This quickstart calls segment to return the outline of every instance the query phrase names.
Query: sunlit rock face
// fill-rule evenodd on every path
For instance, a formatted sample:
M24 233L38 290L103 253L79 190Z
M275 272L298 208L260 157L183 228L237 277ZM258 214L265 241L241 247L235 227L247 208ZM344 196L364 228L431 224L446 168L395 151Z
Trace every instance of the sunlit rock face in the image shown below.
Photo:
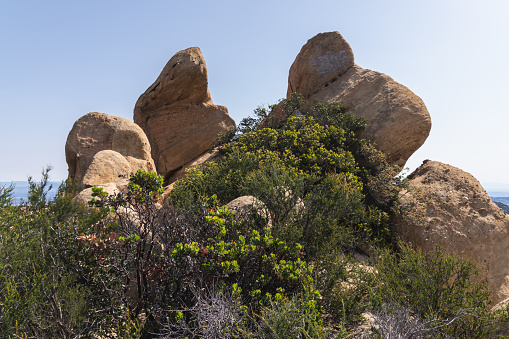
M395 81L390 77L382 73L362 68L354 63L354 57L351 47L338 32L330 32L316 35L304 45L290 68L287 95L288 99L295 92L304 95L310 106L316 103L326 103L339 102L346 106L349 112L367 119L368 126L361 136L375 143L378 149L386 153L388 162L403 167L408 159L424 142L428 137L431 127L431 118L423 101L409 89Z
M122 178L128 177L139 169L146 171L155 171L155 166L151 156L150 144L142 129L137 125L127 119L97 112L92 112L83 116L76 121L68 135L65 147L66 160L68 165L68 179L77 180L82 188L105 183L110 179L118 180Z
M488 285L494 304L509 297L509 265L507 265L509 250L509 215L505 214L491 199L477 180L470 174L450 165L435 161L427 161L409 176L410 184L415 189L403 192L400 197L405 210L395 222L395 231L401 239L426 250L434 250L438 244L446 253L459 255L472 259L479 265L483 277ZM416 217L415 210L422 212L422 217Z
M219 133L225 132L236 125L229 115L226 107L213 104L208 88L208 81L206 64L200 49L196 47L192 47L177 53L168 62L155 82L139 97L134 110L134 122L144 130L151 144L152 154L158 173L168 179L184 165L192 161L211 148Z

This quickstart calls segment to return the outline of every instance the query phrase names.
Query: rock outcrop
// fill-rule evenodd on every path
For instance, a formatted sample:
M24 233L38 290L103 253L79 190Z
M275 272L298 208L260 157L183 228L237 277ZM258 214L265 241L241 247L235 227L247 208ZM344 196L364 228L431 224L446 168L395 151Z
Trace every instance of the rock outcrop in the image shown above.
M132 170L130 165L126 158L121 154L112 150L103 150L96 153L83 177L82 182L85 187L87 187L109 183L121 179L129 179Z
M308 41L302 48L290 69L287 95L288 99L293 92L302 93L307 100L309 106L319 102L324 103L339 102L346 106L350 112L368 119L368 128L362 133L362 137L374 142L379 150L383 151L387 156L389 163L403 167L408 159L424 142L429 134L431 127L431 119L424 103L417 95L385 74L361 68L354 64L353 52L348 44L338 32L321 33Z
M416 188L414 192L402 192L401 199L406 206L413 207L407 211L422 209L421 219L411 212L405 212L395 223L396 232L402 239L426 250L433 250L437 244L447 253L453 253L473 259L480 267L487 282L494 304L509 297L509 268L507 264L509 249L509 215L505 214L490 198L477 180L469 174L455 167L435 161L427 161L409 176L411 185Z
M308 41L302 48L291 67L289 72L288 83L287 97L290 97L292 93L299 93L306 97L309 97L344 73L354 65L354 55L352 49L343 37L336 31L331 33L320 33Z
M155 166L151 156L150 144L142 129L137 125L127 119L97 112L91 112L78 119L69 133L65 148L66 159L69 172L69 179L79 179L82 187L87 187L117 180L126 177L140 169L147 171L155 171Z
M270 216L269 212L266 208L265 204L255 197L251 196L241 196L229 202L226 206L233 215L236 220L242 220L247 218L251 214L256 212L262 217L268 220L269 225L273 225L270 221Z
M114 182L109 182L104 184L100 184L96 185L98 188L102 188L104 192L108 193L108 195L114 195L118 193L127 189L128 180L124 179ZM74 199L74 200L87 206L88 206L88 202L92 200L93 196L92 197L93 192L92 187L88 187L79 192ZM96 198L99 199L101 198Z
M134 122L144 130L152 147L152 154L158 173L167 179L182 166L192 161L208 150L216 139L218 134L226 131L235 126L235 122L230 118L226 107L213 104L208 88L208 81L206 65L200 49L196 47L192 47L177 53L168 62L157 79L139 98L134 108Z

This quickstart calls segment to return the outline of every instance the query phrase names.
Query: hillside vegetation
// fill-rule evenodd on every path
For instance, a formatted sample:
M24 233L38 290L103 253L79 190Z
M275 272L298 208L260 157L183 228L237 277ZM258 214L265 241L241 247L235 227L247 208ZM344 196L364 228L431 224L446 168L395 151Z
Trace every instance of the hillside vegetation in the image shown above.
M424 253L398 242L392 230L391 217L399 211L398 192L407 185L398 175L400 168L386 164L385 156L366 140L358 137L367 122L346 112L340 104L316 105L305 115L289 116L303 105L302 97L296 95L274 106L255 110L255 117L244 119L238 128L222 136L216 143L222 154L221 160L188 171L186 177L175 184L168 198L163 201L162 176L141 171L132 176L127 190L111 197L96 187L90 208L73 202L73 183L62 185L57 196L50 201L46 199L48 172L44 171L41 183L31 182L28 206L12 205L12 189L0 187L0 331L5 338L353 338L485 338L499 322L506 321L507 311L489 312L489 291L476 277L478 270L472 262L458 257L447 257L438 247L434 253ZM254 197L243 213L236 212L226 204L242 196ZM271 110L280 110L276 121L268 116ZM415 210L415 219L423 217Z
M509 214L509 205L507 205L501 202L497 201L495 201L495 204L502 210L507 214Z

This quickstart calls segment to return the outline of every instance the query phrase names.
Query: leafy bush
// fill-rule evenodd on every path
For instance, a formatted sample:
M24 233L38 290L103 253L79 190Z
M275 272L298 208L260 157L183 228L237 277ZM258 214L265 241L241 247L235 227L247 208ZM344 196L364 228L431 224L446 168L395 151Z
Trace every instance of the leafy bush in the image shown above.
M189 171L184 179L178 181L170 195L170 206L161 200L163 179L156 174L139 171L132 176L126 190L110 196L95 186L90 208L74 202L75 185L69 182L61 186L56 197L48 202L48 168L39 183L30 179L29 206L12 206L12 186L0 188L0 332L10 337L99 337L148 338L158 334L166 338L196 337L211 338L323 338L347 336L361 321L363 312L373 313L376 329L370 336L377 338L398 335L421 337L484 337L499 318L488 311L489 294L483 284L477 282L475 265L461 258L445 256L440 250L427 254L393 242L389 216L398 207L397 195L405 183L398 175L399 168L388 165L383 154L367 141L358 137L366 122L348 113L341 104L307 106L300 95L267 108L258 108L255 118L248 118L217 143L223 153L221 160ZM224 204L243 195L252 195L263 203L263 207L241 218L232 214ZM376 246L383 248L373 256L374 268L359 263L350 256Z
M29 204L32 209L39 210L45 207L47 203L47 196L48 192L52 189L52 185L48 186L49 178L49 173L53 167L49 166L47 168L43 169L42 173L42 177L39 183L34 182L30 175L28 179L29 189L28 200Z
M217 198L213 196L194 208L182 209L159 205L157 195L160 190L161 178L139 171L131 180L127 192L106 197L100 189L94 189L94 194L102 199L91 202L97 206L111 209L116 215L117 224L116 233L112 238L104 238L97 233L93 239L101 239L101 251L97 250L101 266L107 266L115 273L106 288L119 292L121 300L126 300L126 305L134 317L143 313L150 316L145 326L154 330L167 316L163 310L168 308L189 310L189 314L197 302L195 292L206 286L215 286L219 289L235 287L242 299L253 312L276 296L289 295L306 291L317 298L319 294L313 287L312 269L303 259L302 246L297 243L288 244L283 240L273 236L271 229L258 222L259 218L250 219L243 222L236 221L226 207L219 205ZM183 327L175 323L168 331L181 331ZM193 315L184 323L193 326Z
M262 308L260 316L261 321L257 329L253 331L255 333L245 337L280 338L329 338L329 333L324 328L321 316L321 311L316 300L309 300L304 296L295 296L291 298L286 297L278 300L271 300L268 306Z
M396 255L387 250L382 250L375 266L378 272L375 276L375 282L373 298L375 308L390 305L411 310L427 324L429 328L440 328L442 333L453 337L470 338L485 338L490 329L490 323L496 320L489 312L489 293L484 282L478 282L478 270L472 261L455 256L447 256L438 248L433 252L427 253L402 245L400 254Z
M339 250L352 250L362 242L373 240L384 242L390 241L391 233L388 223L389 215L403 181L394 175L398 169L387 165L383 156L366 141L358 138L357 134L365 125L365 121L345 112L344 106L337 104L313 106L308 116L291 117L281 123L279 129L261 128L265 124L254 119L236 135L233 141L222 146L224 157L219 161L188 172L186 177L176 184L170 196L172 203L178 206L189 206L203 201L212 195L217 195L220 202L227 202L243 195L252 195L262 201L268 209L274 226L273 232L285 240L303 243L308 260L332 248ZM279 106L293 109L301 104L282 101ZM266 118L265 113L258 115Z
M12 183L8 186L2 185L0 185L0 208L11 206L14 202L13 193L15 187Z
M47 208L46 199L48 175L49 170L45 170L40 184L30 181L29 201L33 204L31 208L7 205L0 208L0 302L1 306L0 321L0 332L6 336L23 337L60 337L65 338L85 333L90 324L89 308L94 294L92 288L82 281L82 276L67 265L69 258L62 254L71 252L69 246L77 243L76 238L69 238L69 234L76 234L74 228L88 228L90 224L100 219L102 215L89 215L82 207L77 207L72 216L63 220L62 201L66 199L61 195ZM61 232L65 232L67 236L60 238ZM65 243L65 247L59 246Z

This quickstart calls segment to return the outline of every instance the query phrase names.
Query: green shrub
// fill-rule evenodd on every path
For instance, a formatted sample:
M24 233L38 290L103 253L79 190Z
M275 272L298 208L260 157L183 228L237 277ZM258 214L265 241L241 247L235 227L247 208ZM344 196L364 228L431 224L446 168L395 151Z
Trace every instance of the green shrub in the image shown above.
M118 226L114 241L106 244L98 259L102 266L108 266L118 273L116 282L110 281L112 291L125 286L120 292L121 298L127 301L126 305L134 317L144 312L151 315L147 328L156 330L159 322L165 319L164 308L192 309L196 302L195 292L205 286L215 286L219 289L236 286L242 298L254 311L276 296L289 295L306 291L312 295L320 296L313 286L312 269L303 259L302 246L297 243L288 244L283 240L273 236L271 229L258 222L259 218L249 219L240 223L236 221L226 207L219 205L217 198L213 196L193 209L171 209L166 206L157 206L157 200L153 193L159 190L158 186L147 185L148 176L141 172L130 179L132 184L138 178L145 178L135 186L130 184L128 192L106 197L96 188L94 195L102 196L100 200L94 201L94 205L111 208L117 216Z
M14 201L13 195L13 191L15 187L12 183L8 186L2 185L0 185L0 208L11 206L13 205Z
M52 189L52 185L48 186L49 178L49 173L53 167L49 166L42 170L42 177L39 183L33 181L32 177L30 175L28 178L29 189L28 200L30 207L35 210L39 210L45 207L48 202L47 196L48 192Z
M309 258L328 250L352 250L362 242L373 240L384 242L391 241L391 232L388 222L389 213L401 187L401 181L393 175L396 169L385 164L384 159L367 141L357 138L356 133L365 125L364 121L344 112L344 107L338 104L314 106L313 111L318 118L307 116L291 117L283 123L280 129L249 127L245 133L237 135L234 141L221 147L225 155L221 161L207 164L201 168L191 170L184 179L178 181L170 195L171 202L178 206L189 206L203 201L212 195L217 195L219 201L225 203L243 195L253 195L264 203L271 216L275 234L286 240L303 243ZM372 165L360 166L360 161ZM296 208L297 204L305 208ZM337 125L325 124L333 122Z
M30 178L29 201L33 204L28 207L6 206L0 209L0 302L1 306L0 321L0 331L4 336L27 337L58 337L65 338L82 333L90 324L89 310L91 306L90 300L93 294L92 289L81 281L79 274L71 270L62 259L71 260L62 256L63 248L58 245L62 242L69 244L76 243L77 232L68 232L69 237L63 238L53 237L59 230L77 227L89 227L81 223L85 218L77 212L66 220L62 220L62 214L56 213L52 204L47 206L46 196L49 189L47 184L49 169L45 169L41 183L34 183ZM63 214L64 210L60 204L62 196L53 202ZM84 212L83 208L74 210Z
M259 327L246 337L267 338L278 338L282 339L287 338L329 338L329 332L324 328L321 316L322 312L316 300L308 298L304 295L290 297L283 297L277 300L273 299L268 304L261 309Z
M490 301L489 296L485 283L479 282L479 273L474 263L466 259L455 256L446 256L438 247L434 252L426 253L420 250L416 250L408 246L402 246L400 253L396 255L387 249L380 252L379 259L375 266L378 272L375 276L375 285L373 291L373 300L375 307L391 305L410 309L425 321L431 321L434 327L444 325L441 331L446 334L456 338L485 338L491 329L491 325L495 320L489 311L488 305Z

